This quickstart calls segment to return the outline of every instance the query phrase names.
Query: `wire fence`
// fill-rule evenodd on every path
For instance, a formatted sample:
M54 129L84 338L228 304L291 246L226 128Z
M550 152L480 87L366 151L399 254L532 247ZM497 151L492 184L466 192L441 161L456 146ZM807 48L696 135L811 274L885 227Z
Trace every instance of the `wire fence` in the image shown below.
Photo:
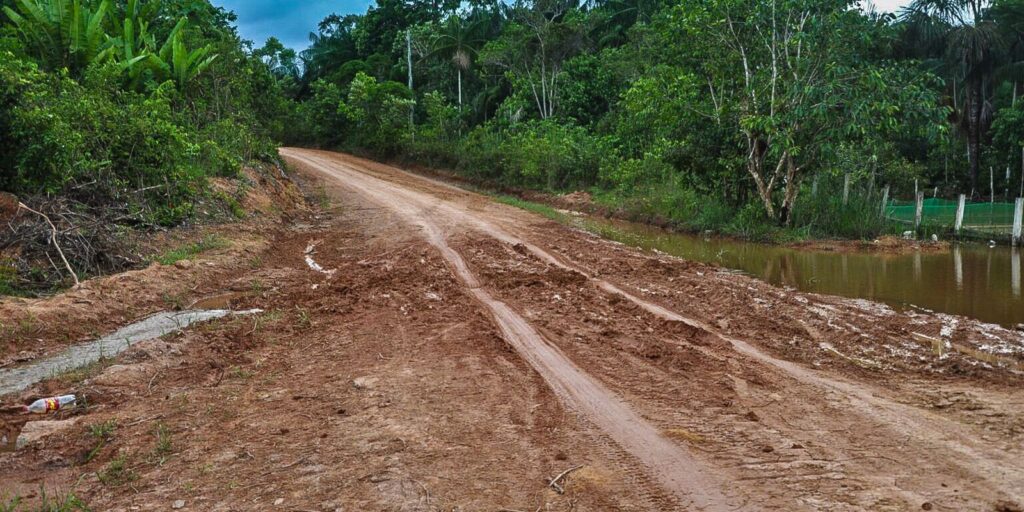
M1014 221L1015 203L1011 202L965 202L962 229L968 232L997 236L1011 236ZM952 230L955 226L958 201L937 198L923 200L921 223L934 228L946 227ZM886 216L892 220L913 225L916 221L916 201L891 200L886 207Z

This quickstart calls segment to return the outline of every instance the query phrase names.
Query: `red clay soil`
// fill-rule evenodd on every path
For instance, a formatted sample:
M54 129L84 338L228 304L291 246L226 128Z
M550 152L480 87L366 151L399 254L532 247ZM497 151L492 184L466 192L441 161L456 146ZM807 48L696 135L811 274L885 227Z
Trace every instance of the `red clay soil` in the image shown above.
M0 492L40 501L39 490L72 492L95 510L479 510L1016 510L1024 497L1024 405L1019 398L1019 351L987 360L952 350L936 356L928 337L981 351L998 337L1005 346L1020 346L1021 335L961 318L894 311L874 303L788 291L709 266L629 249L450 186L348 155L288 148L281 151L311 194L327 200L318 213L277 226L245 256L250 265L220 269L216 254L188 269L164 268L159 272L200 283L198 290L215 298L229 291L233 308L263 308L261 316L217 321L135 347L113 361L52 379L12 399L23 400L49 393L78 392L89 406L25 426L25 448L0 456ZM33 305L56 316L82 307L58 296ZM105 304L104 317L129 316L130 304ZM65 344L56 331L43 336L46 348ZM0 318L7 318L16 307L3 303Z

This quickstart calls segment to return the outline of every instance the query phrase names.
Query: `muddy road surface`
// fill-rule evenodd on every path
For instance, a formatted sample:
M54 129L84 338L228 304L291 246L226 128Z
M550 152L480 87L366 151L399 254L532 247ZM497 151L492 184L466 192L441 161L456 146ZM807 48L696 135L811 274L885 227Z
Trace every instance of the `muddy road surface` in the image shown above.
M1024 407L1021 333L946 315L895 311L880 304L783 290L722 269L623 247L438 181L339 153L286 148L280 151L317 206L308 215L283 221L246 265L217 270L218 279L194 284L195 300L230 294L231 308L264 310L252 318L227 318L131 348L106 366L76 380L60 375L19 396L74 391L91 398L87 410L25 425L21 449L0 456L0 484L8 494L39 501L41 488L68 491L97 509L276 510L651 510L1019 510L1024 498ZM78 307L65 298L54 307Z

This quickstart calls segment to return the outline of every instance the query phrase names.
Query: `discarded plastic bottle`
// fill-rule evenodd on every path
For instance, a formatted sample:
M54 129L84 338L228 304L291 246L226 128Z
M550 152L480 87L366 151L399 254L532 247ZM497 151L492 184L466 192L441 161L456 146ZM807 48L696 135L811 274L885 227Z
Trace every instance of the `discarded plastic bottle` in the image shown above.
M76 395L67 395L58 397L46 398L37 400L27 407L28 412L38 414L44 414L57 411L67 407L75 405L76 399Z

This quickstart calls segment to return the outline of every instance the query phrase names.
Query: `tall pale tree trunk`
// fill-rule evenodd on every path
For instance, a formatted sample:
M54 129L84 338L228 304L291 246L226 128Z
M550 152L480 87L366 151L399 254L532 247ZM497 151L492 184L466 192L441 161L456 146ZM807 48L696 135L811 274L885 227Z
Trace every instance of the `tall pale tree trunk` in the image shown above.
M781 226L789 226L792 221L792 213L799 191L799 181L798 177L799 167L796 166L791 156L787 155L785 156L787 172L786 175L786 184L782 206L780 210L780 216L779 221Z
M972 194L976 192L981 169L980 157L982 104L982 84L980 80L975 80L968 86L968 111L967 126L970 185Z

